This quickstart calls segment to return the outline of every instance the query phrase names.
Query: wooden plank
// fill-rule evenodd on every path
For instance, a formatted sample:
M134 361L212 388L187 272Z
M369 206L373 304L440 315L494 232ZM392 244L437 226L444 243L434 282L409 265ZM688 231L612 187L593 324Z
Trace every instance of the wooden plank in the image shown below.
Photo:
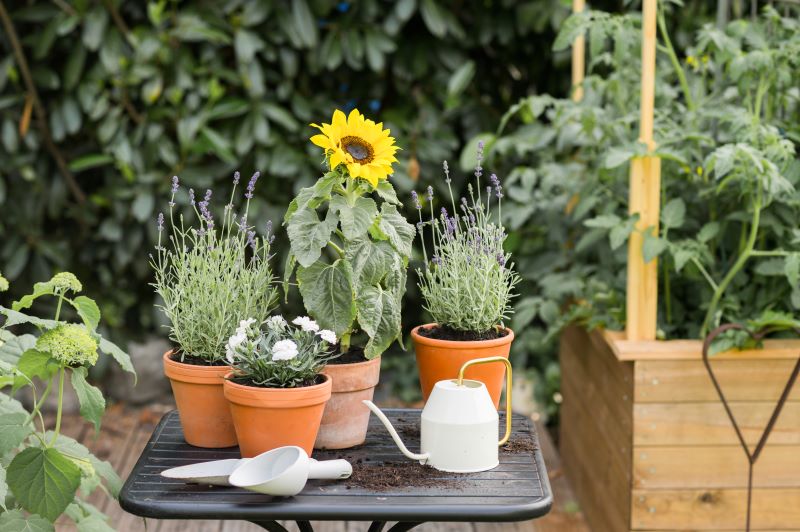
M158 520L153 522L158 523L157 532L183 532L190 530L193 532L221 532L222 528L223 522L218 520L213 521L209 520L193 520L189 521L183 520Z
M642 529L661 530L671 529L718 530L722 529L743 530L745 525L747 492L743 489L727 489L723 490L634 490L633 497L632 528L636 530ZM774 489L758 489L753 492L752 523L752 530L800 529L800 488L790 489L778 488Z
M634 446L663 445L739 445L735 431L720 402L692 402L690 403L642 403L634 405ZM754 446L761 435L774 409L774 404L766 402L730 402L731 407L748 445ZM790 402L785 405L768 441L768 445L800 445L800 402Z
M637 403L646 402L681 402L720 401L717 393L703 363L698 360L642 360L635 363L635 378L634 399ZM727 399L731 401L756 401L777 402L795 365L794 361L786 359L764 360L729 360L712 360L712 367ZM795 385L791 391L789 400L800 401L800 386Z
M582 100L584 92L582 85L585 75L585 58L586 50L585 35L581 33L575 40L572 46L571 69L572 95L572 100L578 102ZM585 0L572 0L572 9L573 13L578 13L583 11L585 7Z
M564 397L561 414L561 432L560 445L566 471L588 521L594 530L627 530L629 522L630 494L630 440L631 436L630 411L626 413L617 406L625 392L623 375L625 364L616 363L610 350L601 341L599 350L587 332L578 327L570 327L562 334L560 353L562 368L562 393ZM616 394L606 390L607 398L601 392L603 382L622 383ZM603 359L609 359L615 363L607 366ZM628 429L621 421L628 418ZM611 415L611 411L622 412L616 416Z
M743 450L738 446L699 446L688 449L684 447L672 446L668 447L634 447L633 484L635 488L684 489L747 488L747 460ZM754 487L775 487L800 488L800 446L767 445L754 468Z
M645 262L642 251L643 231L653 228L654 234L658 234L660 199L660 158L647 156L634 158L630 163L629 214L638 214L637 231L632 232L628 240L626 336L631 340L652 340L656 339L658 290L657 277L657 259ZM643 0L642 9L641 82L640 107L640 142L646 144L649 151L655 150L655 143L653 139L657 30L656 26L657 0Z
M682 339L661 341L657 340L645 341L636 341L625 339L624 334L618 331L601 331L618 360L623 361L654 360L702 360L702 342L698 340ZM748 350L731 350L713 355L713 361L722 360L760 360L783 359L797 360L800 355L800 340L794 339L773 339L763 341L763 348Z

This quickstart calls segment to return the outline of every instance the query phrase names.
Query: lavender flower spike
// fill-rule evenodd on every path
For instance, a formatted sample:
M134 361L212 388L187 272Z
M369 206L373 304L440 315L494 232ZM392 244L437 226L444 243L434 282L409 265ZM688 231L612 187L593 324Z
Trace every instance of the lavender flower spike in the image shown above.
M157 218L157 229L159 232L163 231L164 225L164 214L160 212Z
M427 196L426 196L428 201L432 201L433 197L433 190L432 186L428 186L427 191Z
M476 159L477 160L475 170L475 176L478 180L481 177L483 168L481 166L483 158L484 145L483 141L479 141L477 146Z
M195 194L194 189L189 189L189 197L190 203L193 207L195 204Z
M252 176L247 186L247 191L245 194L245 196L248 200L253 198L253 194L255 187L257 181L260 176L260 172L256 171Z
M240 173L239 171L235 171L233 178L233 182L234 186L239 184L240 178Z
M176 175L172 177L172 184L171 193L174 194L178 191L179 185L179 179L177 175Z
M418 195L416 191L411 191L411 197L413 202L416 209L419 210L421 209L421 206Z
M495 193L497 198L499 199L503 197L502 188L499 178L495 174L491 174L490 179L492 186L494 186Z
M449 184L451 183L451 179L449 173L449 169L448 164L446 160L444 160L443 163L443 168L445 175L445 181L448 185Z

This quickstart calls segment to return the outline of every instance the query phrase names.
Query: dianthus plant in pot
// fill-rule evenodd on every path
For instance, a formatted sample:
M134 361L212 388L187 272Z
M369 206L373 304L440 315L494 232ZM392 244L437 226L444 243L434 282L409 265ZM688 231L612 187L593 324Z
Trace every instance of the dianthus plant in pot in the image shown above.
M388 130L354 110L347 116L337 109L330 124L314 125L322 132L310 138L312 142L323 149L327 171L313 186L301 189L288 208L285 218L291 249L286 275L287 283L295 268L297 282L306 310L322 327L332 330L340 338L335 350L342 355L323 370L333 380L333 396L326 408L316 444L318 448L342 449L361 444L365 439L369 413L362 400L371 398L379 379L380 356L401 334L401 301L406 288L407 266L416 229L398 211L399 202L389 179L397 148Z
M456 202L446 160L444 164L445 180L449 193L449 204L435 214L433 189L429 186L425 197L430 212L428 221L423 221L423 205L417 193L412 191L412 199L419 214L420 237L425 262L422 268L417 269L418 283L424 303L434 322L415 327L411 334L415 349L423 396L426 401L436 382L456 377L462 365L469 360L491 356L508 357L515 332L503 324L513 312L510 303L519 278L503 245L507 235L500 219L502 188L499 180L493 173L482 192L482 145L478 146L474 185L468 184L468 197ZM496 365L479 365L467 369L465 376L484 382L495 404L499 406L505 367ZM429 233L430 239L426 245L424 233Z
M244 318L251 317L261 322L267 318L278 300L270 263L271 225L268 221L263 236L258 235L255 228L248 224L249 206L259 174L254 174L247 185L243 212L239 215L233 207L240 178L238 171L233 177L233 190L219 220L215 219L210 206L212 192L207 190L202 200L196 201L193 189L189 190L188 218L178 211L176 197L179 190L178 178L174 176L169 207L169 227L165 228L164 215L159 213L157 225L159 236L155 255L150 257L155 273L154 289L162 300L159 306L169 320L170 338L177 346L163 355L164 370L171 383L185 439L191 445L208 448L233 447L237 442L229 407L223 393L223 377L231 371L226 358L225 344Z
M329 376L320 373L329 361L337 356L330 348L338 342L334 331L319 328L316 322L307 317L296 318L290 325L282 316L272 316L261 326L252 318L242 320L226 346L226 357L232 368L224 383L224 394L229 403L242 457L252 457L269 450L288 445L301 447L311 455L325 406L331 396L332 382Z

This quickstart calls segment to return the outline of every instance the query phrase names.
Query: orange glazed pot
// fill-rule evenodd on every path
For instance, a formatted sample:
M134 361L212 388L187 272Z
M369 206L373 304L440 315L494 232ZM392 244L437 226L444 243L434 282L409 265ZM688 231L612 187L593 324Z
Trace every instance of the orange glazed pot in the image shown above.
M180 420L186 442L194 446L206 448L219 448L236 446L237 440L228 404L223 393L223 378L230 370L230 366L203 366L187 364L170 359L174 351L170 350L163 355L164 374L169 378L179 413Z
M331 399L326 406L314 447L320 449L344 449L359 445L365 442L370 413L369 409L361 402L365 400L372 400L375 387L379 381L381 357L366 361L349 364L328 364L321 373L329 376L333 382Z
M475 341L455 341L428 338L419 334L419 329L433 327L438 324L432 323L415 327L411 332L412 339L414 343L422 393L426 402L436 382L457 378L461 366L470 360L493 356L508 358L514 334L510 328L506 328L507 335L498 339ZM495 364L483 364L468 368L465 372L465 378L484 382L496 408L499 407L505 373L505 365Z
M226 379L232 374L228 374L224 383L224 394L229 403L242 457L252 457L269 450L284 446L299 446L311 455L326 403L331 397L331 379L326 375L324 382L317 385L295 388L264 388L241 385Z

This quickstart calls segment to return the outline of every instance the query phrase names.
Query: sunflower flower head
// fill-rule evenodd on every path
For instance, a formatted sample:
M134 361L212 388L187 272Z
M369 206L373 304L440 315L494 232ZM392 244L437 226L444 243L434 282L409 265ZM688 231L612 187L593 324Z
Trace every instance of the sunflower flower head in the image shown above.
M46 331L37 339L36 350L48 353L59 362L65 365L83 365L87 363L92 366L97 362L98 356L97 350L98 344L84 327L74 324L63 324Z
M354 108L347 117L340 109L335 111L330 124L310 124L322 132L309 138L316 145L324 149L331 170L344 164L351 179L362 178L375 187L392 173L392 163L397 162L395 154L399 148L394 144L395 140L388 129L383 129L383 124L365 118L358 110Z

